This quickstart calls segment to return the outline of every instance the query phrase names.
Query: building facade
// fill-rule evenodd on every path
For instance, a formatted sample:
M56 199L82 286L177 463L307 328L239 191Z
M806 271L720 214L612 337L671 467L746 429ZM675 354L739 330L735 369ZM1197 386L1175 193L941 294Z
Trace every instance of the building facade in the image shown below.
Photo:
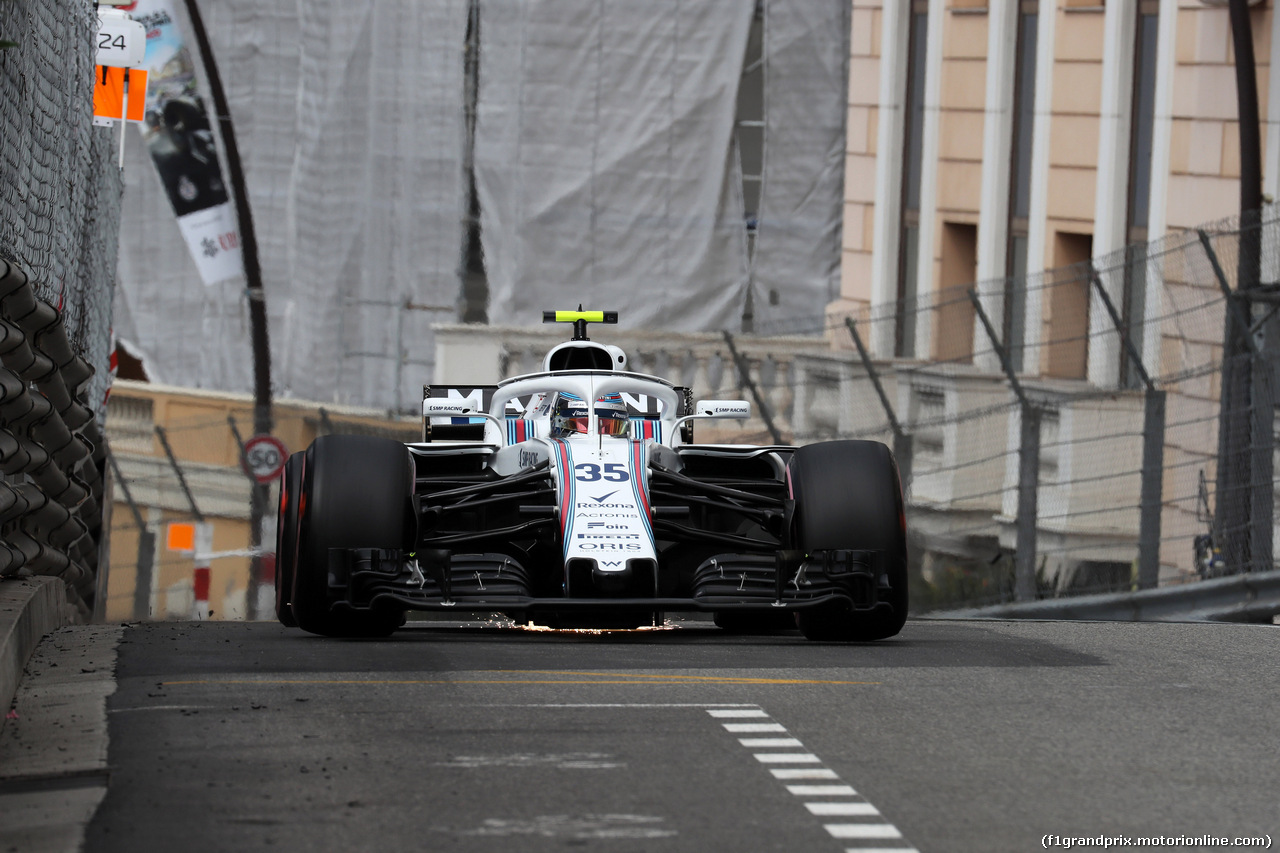
M985 308L1022 373L1088 381L1100 386L1123 384L1121 357L1112 349L1089 353L1078 342L1105 319L1086 288L1058 292L1046 303L1036 289L1018 286L1019 279L1096 258L1239 212L1240 164L1234 57L1226 3L1182 0L875 0L853 3L841 295L829 313L874 319L871 349L880 358L967 359L992 371L1000 368L980 344L984 334L964 293L976 282ZM1268 3L1250 7L1262 126L1264 194L1274 199L1280 180L1280 86L1278 17ZM1119 310L1134 320L1158 310L1151 283L1127 277L1106 283ZM1159 342L1155 335L1142 342L1144 361L1157 362ZM935 306L934 322L914 322L915 308Z

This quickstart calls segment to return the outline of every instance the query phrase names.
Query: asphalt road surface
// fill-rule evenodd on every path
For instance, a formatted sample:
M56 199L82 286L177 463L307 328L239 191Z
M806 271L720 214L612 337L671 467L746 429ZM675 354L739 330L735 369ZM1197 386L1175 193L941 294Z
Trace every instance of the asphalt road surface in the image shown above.
M731 637L702 622L659 631L588 633L473 626L412 627L382 641L327 640L270 624L164 623L129 626L118 650L117 691L108 702L111 773L107 796L87 832L87 851L205 850L622 851L1025 851L1043 848L1045 837L1277 837L1280 821L1280 630L1272 626L911 621L895 640L865 645L809 643L797 635ZM1228 849L1204 843L1181 849Z

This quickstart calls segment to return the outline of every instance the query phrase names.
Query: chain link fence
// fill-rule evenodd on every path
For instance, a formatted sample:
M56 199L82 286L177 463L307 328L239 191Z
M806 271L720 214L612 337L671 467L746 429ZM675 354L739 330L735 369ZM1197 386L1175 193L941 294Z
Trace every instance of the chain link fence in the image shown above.
M796 443L835 438L873 438L894 446L905 472L914 571L913 606L917 611L1150 588L1230 574L1271 571L1275 533L1274 430L1276 359L1280 352L1280 210L1272 206L1244 225L1233 218L1028 278L947 287L930 299L907 300L824 329L843 348L862 351L834 359L796 358L793 406L782 415Z
M111 315L122 183L112 152L114 133L92 126L96 21L93 5L69 0L29 3L0 1L0 171L0 411L0 578L36 574L61 577L67 582L71 599L87 617L95 602L104 502L105 444L100 430L109 373Z

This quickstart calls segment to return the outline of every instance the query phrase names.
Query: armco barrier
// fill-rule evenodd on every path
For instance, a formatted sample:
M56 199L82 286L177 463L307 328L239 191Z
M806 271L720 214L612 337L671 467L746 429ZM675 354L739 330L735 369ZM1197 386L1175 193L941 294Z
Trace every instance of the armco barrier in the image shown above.
M0 469L5 476L0 485L0 578L27 573L64 579L74 606L87 618L94 594L102 520L105 447L101 429L86 402L86 388L95 371L75 352L68 338L61 311L37 298L26 273L16 264L0 259L0 414Z
M1080 596L990 607L929 613L930 618L1042 619L1063 619L1109 621L1195 621L1270 622L1280 611L1280 569L1266 572L1248 573L1144 591Z

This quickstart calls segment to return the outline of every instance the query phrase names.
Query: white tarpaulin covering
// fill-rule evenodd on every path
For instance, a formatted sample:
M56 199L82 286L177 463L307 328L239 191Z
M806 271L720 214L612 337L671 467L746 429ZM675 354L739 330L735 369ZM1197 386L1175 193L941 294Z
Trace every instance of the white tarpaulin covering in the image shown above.
M482 215L482 237L491 296L490 319L496 323L526 323L542 310L586 305L620 311L624 325L694 330L738 327L745 295L746 247L740 187L732 146L737 91L754 3L746 0L503 0L482 3L480 108L476 133L476 177Z
M201 6L228 93L248 182L264 273L276 393L286 396L385 407L413 407L434 354L430 323L455 320L465 195L462 169L466 0L379 0L206 0ZM252 386L252 362L243 279L201 286L157 177L137 136L130 133L119 274L122 296L115 332L143 361L153 381L247 392Z
M763 191L752 273L756 330L762 333L781 333L810 329L823 307L839 295L849 42L836 34L849 34L851 3L766 0L764 29L765 113Z
M833 0L765 0L764 184L756 251L750 264L735 136L736 100L755 0L201 0L202 9L230 101L254 210L268 308L275 392L283 396L412 410L430 373L435 350L429 325L458 320L468 195L466 47L469 6L478 5L480 20L474 161L491 323L537 324L544 309L586 306L621 311L624 326L696 330L739 329L749 286L758 329L816 329L838 284L848 10ZM115 331L158 382L249 392L253 374L243 279L203 286L138 133L129 133ZM177 21L194 42L180 2Z

